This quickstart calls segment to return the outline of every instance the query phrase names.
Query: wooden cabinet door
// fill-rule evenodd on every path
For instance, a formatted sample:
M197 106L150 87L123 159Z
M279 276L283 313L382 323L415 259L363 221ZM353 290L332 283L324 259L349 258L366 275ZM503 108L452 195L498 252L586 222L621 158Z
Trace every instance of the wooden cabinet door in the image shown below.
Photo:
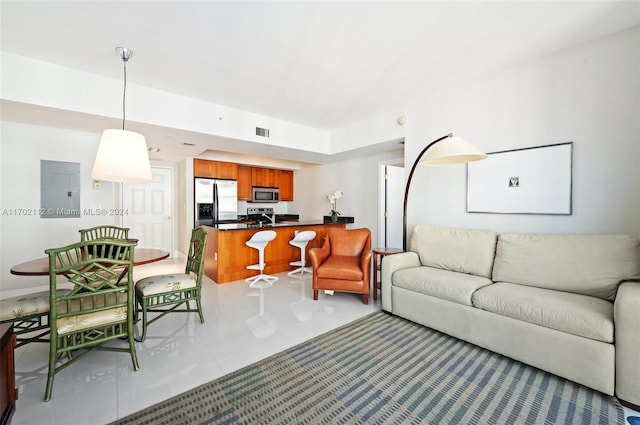
M277 187L277 170L273 169L257 167L252 167L252 186L267 187Z
M217 162L203 159L194 158L194 177L202 177L215 178L217 174Z
M229 179L238 180L238 165L235 163L217 161L217 173L215 176L216 178L225 179Z
M294 190L293 181L293 170L278 170L278 182L280 201L294 201L293 188Z
M240 165L237 168L237 178L238 200L244 200L248 201L252 199L252 167L248 166Z
M216 161L194 158L194 177L202 177L226 179L230 179L237 180L237 169L238 165L234 163L220 161Z

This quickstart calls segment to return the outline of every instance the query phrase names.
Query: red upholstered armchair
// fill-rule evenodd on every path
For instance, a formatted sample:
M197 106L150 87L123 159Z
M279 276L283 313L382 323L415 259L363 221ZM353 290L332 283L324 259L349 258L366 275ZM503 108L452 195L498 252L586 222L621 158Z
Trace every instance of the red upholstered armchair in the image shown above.
M370 230L366 228L356 229L350 229L330 228L321 248L311 248L308 253L311 261L313 272L313 281L312 286L314 293L314 300L318 300L318 289L331 290L345 292L359 293L363 295L364 304L368 304L370 283L371 245L371 237Z

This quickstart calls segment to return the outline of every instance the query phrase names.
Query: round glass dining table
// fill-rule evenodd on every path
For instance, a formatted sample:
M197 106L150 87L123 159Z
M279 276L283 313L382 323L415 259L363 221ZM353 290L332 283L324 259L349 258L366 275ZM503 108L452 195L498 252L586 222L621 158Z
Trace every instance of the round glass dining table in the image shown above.
M30 276L34 276L49 275L49 257L44 257L22 263L15 266L10 269L10 273L15 275ZM134 266L156 262L168 258L170 253L167 251L159 249L139 248L135 248L134 255Z

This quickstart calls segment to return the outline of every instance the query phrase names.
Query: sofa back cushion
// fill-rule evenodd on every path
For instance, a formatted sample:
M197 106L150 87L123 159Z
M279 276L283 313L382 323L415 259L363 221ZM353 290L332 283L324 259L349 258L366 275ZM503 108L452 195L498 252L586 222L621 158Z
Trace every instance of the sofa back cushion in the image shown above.
M463 273L471 274L484 277L491 278L497 238L497 233L487 230L451 228L422 225L416 225L413 231L410 246L410 250L418 253L422 265Z
M493 280L551 289L598 297L610 301L614 300L620 281L640 278L640 241L631 235L557 234L500 234L493 271Z

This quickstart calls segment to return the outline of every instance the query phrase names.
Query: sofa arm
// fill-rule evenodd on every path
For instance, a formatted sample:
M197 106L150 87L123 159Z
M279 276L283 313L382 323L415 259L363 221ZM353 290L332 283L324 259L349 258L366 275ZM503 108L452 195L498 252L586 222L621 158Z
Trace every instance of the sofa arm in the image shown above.
M401 269L421 266L420 260L417 253L411 251L407 252L385 256L381 265L381 295L382 309L386 311L392 312L392 300L391 296L392 276L394 272Z
M615 367L616 375L616 396L621 400L636 406L640 406L640 310L640 282L634 282L628 281L621 284L618 289L614 305L615 337L615 343L616 363Z

